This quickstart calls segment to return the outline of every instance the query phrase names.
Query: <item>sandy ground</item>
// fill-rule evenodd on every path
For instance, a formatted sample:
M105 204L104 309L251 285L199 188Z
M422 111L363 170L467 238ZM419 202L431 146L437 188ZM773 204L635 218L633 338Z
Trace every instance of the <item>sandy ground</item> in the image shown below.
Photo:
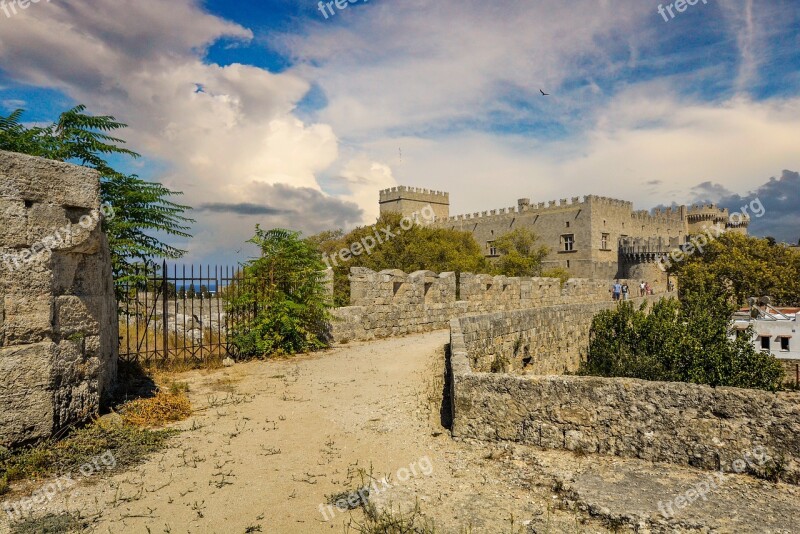
M453 441L440 423L444 350L449 333L441 332L337 347L324 353L287 360L238 364L230 369L186 373L176 379L188 382L195 415L178 426L184 431L172 440L170 447L131 471L77 486L58 496L35 514L77 511L92 519L92 531L103 533L287 533L358 532L347 523L361 521L361 511L345 512L326 505L327 496L371 486L370 501L382 509L409 509L416 506L444 532L494 533L627 532L635 524L638 532L798 532L799 488L768 484L745 477L732 478L725 488L669 523L658 516L656 502L674 497L708 473L617 458L580 457L568 452ZM0 533L8 527L0 518Z

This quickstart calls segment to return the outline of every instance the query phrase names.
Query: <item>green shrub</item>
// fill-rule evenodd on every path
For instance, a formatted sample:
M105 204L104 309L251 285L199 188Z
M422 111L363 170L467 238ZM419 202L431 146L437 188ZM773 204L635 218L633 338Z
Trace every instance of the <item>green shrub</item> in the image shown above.
M246 264L243 277L226 297L228 301L227 310L232 322L232 341L240 357L267 357L273 355L293 354L324 348L328 343L329 315L327 310L331 303L322 281L324 266L315 247L309 242L300 238L300 233L281 229L265 231L256 226L256 236L249 241L261 247L262 256Z
M580 374L612 377L626 377L657 381L676 381L711 385L761 389L773 391L781 389L784 372L780 363L774 356L757 351L750 342L752 331L737 337L729 336L729 324L733 308L727 305L724 299L696 294L683 300L660 299L648 314L646 302L637 309L629 302L624 302L614 309L601 312L593 319L588 356L581 368Z

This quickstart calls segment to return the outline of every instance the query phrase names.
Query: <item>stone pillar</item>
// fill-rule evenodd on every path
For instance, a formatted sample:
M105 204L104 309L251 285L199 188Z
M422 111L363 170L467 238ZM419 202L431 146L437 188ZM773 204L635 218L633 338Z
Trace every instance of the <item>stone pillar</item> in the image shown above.
M110 207L101 207L99 174L87 168L18 154L0 151L0 445L12 446L45 438L71 424L85 420L98 412L102 404L111 394L116 380L118 347L118 322L108 243L101 229L102 218L114 215Z

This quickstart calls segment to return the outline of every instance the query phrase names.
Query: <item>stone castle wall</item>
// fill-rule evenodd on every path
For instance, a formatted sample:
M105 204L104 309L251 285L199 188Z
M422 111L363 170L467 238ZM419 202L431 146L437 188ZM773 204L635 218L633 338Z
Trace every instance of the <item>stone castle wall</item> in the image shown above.
M613 455L686 465L706 469L731 471L734 461L746 459L757 447L763 447L773 460L764 467L756 465L747 468L760 475L778 464L783 471L782 480L800 485L800 393L774 393L734 388L715 388L694 384L654 382L630 379L565 376L542 376L479 372L485 366L487 351L503 348L509 341L501 333L527 312L508 312L505 319L462 318L451 320L450 388L454 437L493 441L513 441L547 448ZM573 306L555 306L552 311L536 310L533 314L552 321L577 317ZM537 333L542 337L562 335L556 331ZM492 341L482 348L478 338ZM480 366L472 369L475 360Z
M557 375L577 372L589 346L589 333L593 317L601 311L615 307L616 303L608 299L601 302L558 305L466 317L459 320L471 369L477 372L496 372L541 375ZM645 299L637 298L632 300L637 306Z
M102 221L98 173L87 168L0 151L0 445L12 446L45 438L73 423L82 421L96 413L116 380L118 328L108 244L100 226Z
M558 304L611 302L610 290L611 280L570 279L562 286L560 280L548 278L522 278L462 273L458 281L455 273L437 273L423 271L407 274L398 270L373 271L366 268L350 268L351 306L333 310L332 334L335 341L367 340L447 328L451 318L497 311L534 308ZM632 291L636 282L630 281Z

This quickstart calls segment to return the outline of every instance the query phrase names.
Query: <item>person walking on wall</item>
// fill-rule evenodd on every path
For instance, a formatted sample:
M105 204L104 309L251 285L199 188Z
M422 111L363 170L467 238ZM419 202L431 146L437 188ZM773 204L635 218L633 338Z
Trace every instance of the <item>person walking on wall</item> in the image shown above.
M627 283L626 283L622 285L622 294L624 302L629 300L629 287Z
M618 280L615 280L615 281L612 288L612 297L614 301L619 301L622 289L622 287Z

